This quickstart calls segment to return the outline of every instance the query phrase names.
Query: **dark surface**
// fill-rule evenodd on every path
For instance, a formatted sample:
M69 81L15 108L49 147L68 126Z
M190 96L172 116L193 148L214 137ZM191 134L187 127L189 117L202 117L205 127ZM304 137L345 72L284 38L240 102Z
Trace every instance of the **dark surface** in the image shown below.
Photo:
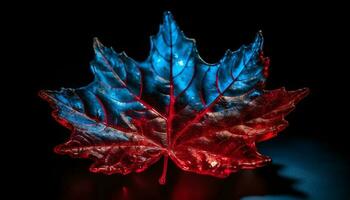
M10 93L10 102L16 105L10 117L16 128L11 134L15 136L17 148L8 148L11 164L13 159L17 163L9 166L16 170L16 178L11 179L11 185L22 192L14 192L13 195L49 199L131 199L146 198L161 199L166 198L173 199L188 198L213 199L219 197L225 199L309 199L344 199L349 193L347 189L349 174L349 156L345 153L347 142L345 116L347 112L346 79L347 58L342 48L346 47L345 26L345 17L340 5L291 3L282 5L277 3L270 5L250 2L245 4L219 2L191 4L187 2L162 1L142 5L136 2L107 4L101 3L84 3L77 5L59 3L21 4L11 7L15 10L6 19L15 14L15 19L6 21L12 44L6 61L10 61L9 68L17 74L8 84L17 81ZM113 46L116 51L126 51L129 56L138 60L146 59L149 48L149 36L156 33L165 10L170 10L181 28L188 37L196 39L200 55L207 62L217 62L228 48L235 50L241 45L251 42L257 31L262 30L265 38L265 54L271 58L271 66L267 89L273 89L283 86L291 90L309 86L311 92L287 118L291 126L278 137L259 145L261 152L274 158L273 164L257 170L240 172L224 180L182 172L171 163L168 173L168 185L160 186L157 182L161 172L162 160L143 173L125 176L117 175L107 176L88 172L89 160L78 160L54 154L52 150L54 146L63 142L69 137L69 131L58 124L49 116L51 110L48 105L37 97L37 92L41 89L58 89L62 87L82 87L93 79L88 63L93 59L92 38L96 36L107 46Z

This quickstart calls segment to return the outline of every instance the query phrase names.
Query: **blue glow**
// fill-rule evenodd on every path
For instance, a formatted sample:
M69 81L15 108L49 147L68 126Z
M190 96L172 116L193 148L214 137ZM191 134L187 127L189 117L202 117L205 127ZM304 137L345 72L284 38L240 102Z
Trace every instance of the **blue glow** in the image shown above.
M297 191L305 194L306 198L285 194L287 195L275 195L253 196L241 198L245 200L271 200L280 199L284 200L311 199L323 200L334 199L343 199L348 196L348 192L347 188L349 171L348 170L348 161L331 150L327 144L319 141L315 138L311 139L276 138L276 139L261 143L259 148L264 154L268 154L274 158L273 162L282 166L284 166L280 172L280 176L289 178L295 180L294 189Z

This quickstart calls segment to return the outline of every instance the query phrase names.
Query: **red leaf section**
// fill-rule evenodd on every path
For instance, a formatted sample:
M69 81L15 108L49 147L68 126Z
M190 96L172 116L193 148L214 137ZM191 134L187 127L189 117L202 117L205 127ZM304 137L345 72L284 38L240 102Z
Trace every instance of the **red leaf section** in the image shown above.
M240 169L251 169L262 166L271 161L270 157L264 156L257 152L256 146L256 142L267 140L275 136L289 124L283 117L294 109L294 105L300 100L308 94L308 89L302 89L294 91L287 91L283 88L275 90L267 91L261 96L252 101L247 107L238 114L233 111L229 111L224 115L220 112L207 112L200 122L190 125L190 128L178 138L170 156L175 162L177 166L186 171L215 176L223 178Z
M262 95L253 100L247 107L238 114L234 111L228 111L224 116L221 112L208 112L196 123L185 125L190 127L171 144L171 148L165 148L160 144L168 139L162 134L155 134L164 132L165 122L158 118L148 121L144 120L134 121L140 132L137 134L129 133L132 139L131 141L119 142L106 142L99 139L88 134L74 130L69 141L55 148L55 152L61 154L67 154L73 157L86 158L90 158L95 161L89 169L93 172L101 172L107 174L119 173L123 174L127 174L131 172L141 172L160 159L164 155L169 156L181 170L223 178L240 169L251 169L262 166L270 162L271 159L258 153L255 144L261 141L267 140L273 137L287 126L288 122L283 117L294 109L295 104L308 94L308 89L302 89L294 91L287 91L283 88L275 90L267 91ZM57 111L53 111L53 116L63 125L69 128L72 128L66 120L61 118L57 115ZM40 93L40 96L52 103L52 106L57 106L50 96L45 93ZM160 182L165 184L166 160L163 173Z

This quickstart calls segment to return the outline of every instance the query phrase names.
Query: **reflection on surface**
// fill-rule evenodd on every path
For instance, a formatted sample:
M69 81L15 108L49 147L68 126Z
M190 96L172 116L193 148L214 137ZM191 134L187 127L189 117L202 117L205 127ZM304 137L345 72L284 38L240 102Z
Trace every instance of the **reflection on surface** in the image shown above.
M242 199L246 200L265 199L340 199L346 195L346 178L348 174L346 163L347 161L338 156L336 153L332 153L324 144L310 140L304 139L275 139L260 145L260 148L263 154L273 157L273 164L254 170L236 173L225 179L220 179L183 172L172 164L170 165L167 185L163 186L158 184L158 178L161 172L162 162L159 162L154 166L142 173L136 173L125 176L117 175L108 176L99 174L93 174L86 171L86 166L82 166L77 169L66 168L62 181L62 189L60 193L59 199L69 200L84 199L88 200L97 199L154 199Z

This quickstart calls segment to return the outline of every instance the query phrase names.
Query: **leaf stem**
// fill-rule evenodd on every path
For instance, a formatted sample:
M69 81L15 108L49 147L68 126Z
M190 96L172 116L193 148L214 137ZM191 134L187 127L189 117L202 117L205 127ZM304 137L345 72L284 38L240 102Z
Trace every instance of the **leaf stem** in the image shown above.
M161 177L159 178L159 182L162 186L163 185L166 183L166 177L168 165L168 157L169 157L168 155L164 155L164 158L163 169Z

